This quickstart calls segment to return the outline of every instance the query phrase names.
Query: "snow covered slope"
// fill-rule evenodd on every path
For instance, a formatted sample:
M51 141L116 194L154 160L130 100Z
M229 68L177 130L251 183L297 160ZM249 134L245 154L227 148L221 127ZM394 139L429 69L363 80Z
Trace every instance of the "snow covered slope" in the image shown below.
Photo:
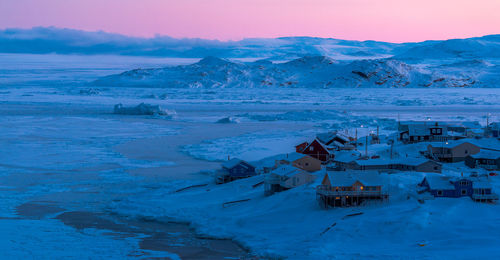
M137 69L99 79L93 83L100 86L117 86L179 88L225 88L238 87L242 88L273 87L347 88L370 87L384 88L385 87L495 87L500 70L499 66L483 60L453 60L448 63L428 63L409 64L404 61L390 58L382 59L370 59L350 61L342 61L334 60L325 56L308 56L281 63L273 63L267 60L261 60L249 63L234 62L229 60L212 57L205 58L197 63L189 65L151 69Z

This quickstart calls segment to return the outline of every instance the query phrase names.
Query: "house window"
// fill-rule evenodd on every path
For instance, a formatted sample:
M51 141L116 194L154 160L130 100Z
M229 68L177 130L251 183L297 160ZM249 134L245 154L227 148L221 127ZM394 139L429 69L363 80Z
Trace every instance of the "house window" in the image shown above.
M437 193L438 196L443 196L443 191L442 190L438 190Z
M310 146L309 149L310 151L314 151L314 147L312 146Z
M309 162L308 164L306 161L305 166L309 166Z
M467 190L466 189L462 189L461 191L461 195L467 195Z
M465 154L468 154L468 150L465 150Z
M436 166L435 165L434 170L438 170L438 167Z
M462 186L467 186L467 181L461 181L460 184Z
M440 128L431 128L431 134L434 135L441 135L442 133L442 129Z

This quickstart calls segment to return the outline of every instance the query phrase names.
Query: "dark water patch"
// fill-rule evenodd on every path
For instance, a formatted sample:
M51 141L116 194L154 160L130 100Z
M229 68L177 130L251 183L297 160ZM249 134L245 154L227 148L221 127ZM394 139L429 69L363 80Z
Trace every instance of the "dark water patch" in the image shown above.
M65 209L60 207L47 204L43 204L31 202L27 202L16 207L16 212L17 214L26 218L35 219L41 219L48 215L55 214L64 211Z
M79 230L90 228L110 231L102 234L111 236L115 239L123 239L133 237L139 239L139 248L146 251L164 252L177 255L182 259L258 259L252 254L235 242L229 239L218 239L198 236L188 224L168 221L163 222L152 219L141 219L127 218L116 215L81 211L75 211L61 213L55 218L61 221L65 224Z
M73 212L65 212L57 216L56 219L61 220L64 224L80 230L87 228L93 228L98 229L109 230L117 232L127 232L131 229L126 225L115 222L109 219L104 218L102 214L96 213L80 211L75 211Z

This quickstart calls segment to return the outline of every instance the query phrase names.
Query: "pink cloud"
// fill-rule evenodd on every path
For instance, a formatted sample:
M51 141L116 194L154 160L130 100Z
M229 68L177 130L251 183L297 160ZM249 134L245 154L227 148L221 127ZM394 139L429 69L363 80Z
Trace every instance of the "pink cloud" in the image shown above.
M169 35L175 37L196 37L226 40L253 37L302 36L313 36L363 40L377 40L397 42L468 37L500 33L500 16L496 13L500 8L500 1L495 0L303 0L130 0L18 0L14 1L0 1L0 27L19 27L48 26L65 27L88 30L102 30L130 35L148 37L157 34Z

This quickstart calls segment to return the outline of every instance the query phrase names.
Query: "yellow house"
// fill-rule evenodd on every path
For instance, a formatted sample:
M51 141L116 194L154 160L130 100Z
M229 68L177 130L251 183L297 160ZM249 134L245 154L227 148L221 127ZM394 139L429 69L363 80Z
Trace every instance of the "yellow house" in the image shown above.
M276 169L280 165L286 164L287 165L292 165L303 170L310 172L315 172L321 170L322 166L321 161L308 155L297 153L292 153L285 155L285 157L278 160L276 160L276 166L275 164Z

